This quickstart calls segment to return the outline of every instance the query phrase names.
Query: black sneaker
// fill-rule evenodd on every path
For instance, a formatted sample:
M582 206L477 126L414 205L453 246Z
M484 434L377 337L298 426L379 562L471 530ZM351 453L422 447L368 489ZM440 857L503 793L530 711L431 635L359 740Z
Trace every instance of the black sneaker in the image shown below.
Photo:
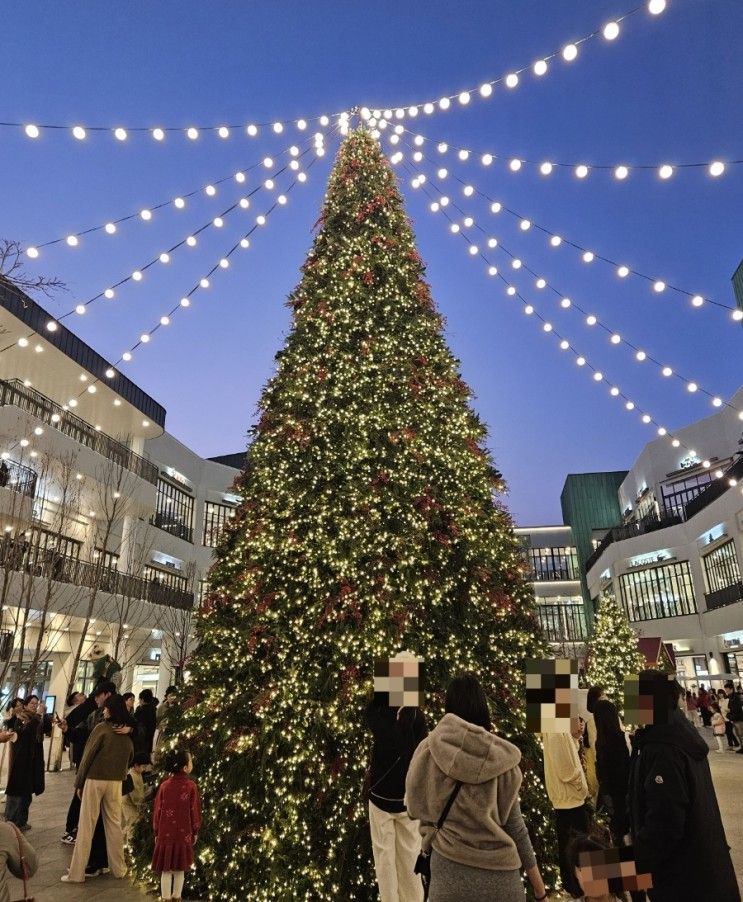
M101 874L101 870L99 868L89 867L85 867L85 874L86 878L89 877L96 877Z
M76 839L74 835L70 833L65 833L61 839L61 842L65 844L74 844Z

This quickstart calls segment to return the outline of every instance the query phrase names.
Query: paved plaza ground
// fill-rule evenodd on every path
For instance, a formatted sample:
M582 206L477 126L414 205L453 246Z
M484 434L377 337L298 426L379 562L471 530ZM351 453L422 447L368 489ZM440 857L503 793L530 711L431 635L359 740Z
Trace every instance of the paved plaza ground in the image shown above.
M85 885L64 885L59 878L66 871L71 855L71 847L63 845L60 840L72 791L73 776L70 771L57 774L47 774L47 791L32 803L29 821L34 827L26 836L39 854L40 864L37 873L30 882L30 892L38 902L123 902L147 899L147 895L132 885L127 879L117 880L109 875L87 880ZM711 769L739 883L743 891L743 756L727 753L723 755L712 752L710 756ZM11 878L11 899L22 898L22 883ZM715 745L709 729L704 732L711 748ZM158 898L150 894L149 899Z

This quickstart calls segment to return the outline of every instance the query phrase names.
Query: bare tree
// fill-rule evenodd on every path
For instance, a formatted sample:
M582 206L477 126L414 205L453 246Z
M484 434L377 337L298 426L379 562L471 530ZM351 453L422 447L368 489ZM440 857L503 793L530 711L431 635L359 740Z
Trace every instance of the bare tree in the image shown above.
M195 610L166 605L159 616L163 637L161 648L162 656L170 671L175 674L175 684L180 686L189 657L194 645L194 620ZM189 591L193 592L195 581L195 565L191 562L187 568L188 585Z
M31 276L26 273L23 264L24 251L20 242L10 239L0 239L0 277L24 292L40 292L50 298L57 291L66 291L67 287L63 281L56 277L36 276Z

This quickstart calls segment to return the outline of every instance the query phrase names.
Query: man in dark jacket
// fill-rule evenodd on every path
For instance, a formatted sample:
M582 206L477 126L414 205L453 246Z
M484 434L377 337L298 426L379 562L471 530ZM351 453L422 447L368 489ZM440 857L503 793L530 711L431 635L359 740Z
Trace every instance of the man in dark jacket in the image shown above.
M675 680L670 681L665 673L649 670L640 673L640 685L656 686L653 723L637 731L635 735L629 786L631 829L638 873L652 873L653 887L649 894L653 902L700 902L708 899L717 902L740 902L740 896L708 763L708 746L678 707L682 689Z
M728 718L732 725L735 733L740 744L737 754L743 754L743 702L739 693L736 692L732 681L727 681L724 685L724 690L728 700Z

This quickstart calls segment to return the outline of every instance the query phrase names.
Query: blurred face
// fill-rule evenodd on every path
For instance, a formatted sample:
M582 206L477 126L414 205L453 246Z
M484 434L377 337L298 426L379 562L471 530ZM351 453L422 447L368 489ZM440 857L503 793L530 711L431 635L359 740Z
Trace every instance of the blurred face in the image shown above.
M32 714L37 714L39 704L38 699L31 699L24 706L27 713Z
M103 707L103 718L107 721L110 717L110 711L107 707Z
M134 706L134 699L135 698L131 697L125 700L125 703L128 711L130 712L133 710Z
M102 708L106 700L110 697L110 693L105 692L95 696L95 700L98 708Z
M77 693L74 700L74 704L77 705L81 704L85 701L85 697L84 693Z

